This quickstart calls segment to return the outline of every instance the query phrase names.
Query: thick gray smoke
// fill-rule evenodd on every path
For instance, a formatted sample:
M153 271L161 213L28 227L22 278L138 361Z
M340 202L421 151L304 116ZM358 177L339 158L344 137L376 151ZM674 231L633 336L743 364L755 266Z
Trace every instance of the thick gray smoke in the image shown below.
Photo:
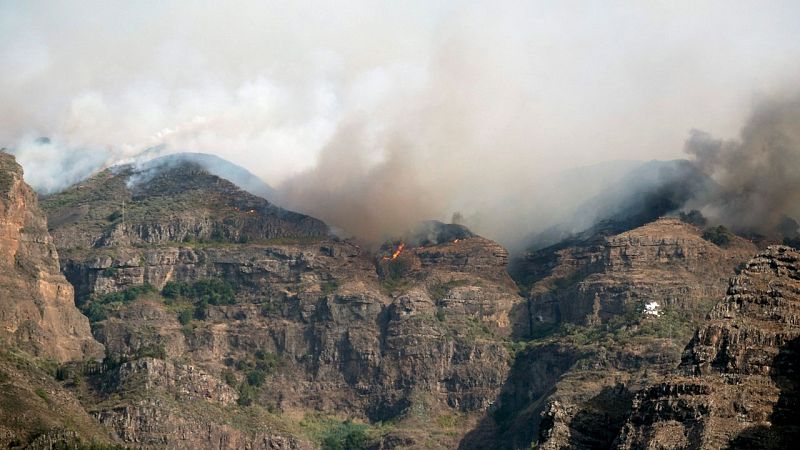
M552 224L626 172L603 162L678 158L688 130L697 128L732 137L745 118L754 93L771 93L800 73L799 3L789 0L750 2L645 2L611 1L588 6L582 2L478 1L333 2L319 1L273 2L245 0L222 6L198 1L129 2L91 1L81 2L0 2L0 146L9 147L24 166L27 178L43 193L61 189L106 166L150 157L180 152L211 153L246 168L277 190L270 200L321 218L350 233L373 239L400 232L423 219L447 220L457 211L474 231L512 245L532 232Z
M717 222L745 231L773 234L786 218L800 219L800 95L795 94L762 102L756 109L742 130L739 138L734 140L717 139L706 133L694 130L686 145L686 150L698 167L718 183L708 196L697 201L705 214Z

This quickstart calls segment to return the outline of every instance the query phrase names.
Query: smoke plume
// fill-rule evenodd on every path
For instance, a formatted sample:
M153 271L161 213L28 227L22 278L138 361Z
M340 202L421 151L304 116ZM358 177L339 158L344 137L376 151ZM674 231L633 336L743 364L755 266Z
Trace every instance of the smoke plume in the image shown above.
M686 145L686 151L698 167L714 179L717 184L705 198L701 198L698 204L702 206L704 214L716 221L743 231L773 234L787 218L800 219L800 95L794 94L764 101L759 104L742 130L739 138L734 140L718 139L704 132L694 130Z
M698 127L719 136L734 136L755 98L774 92L800 73L800 40L796 39L800 7L795 1L730 2L604 2L593 5L569 2L411 1L404 2L242 1L223 6L197 1L129 2L99 1L72 2L0 2L0 144L17 155L29 179L41 193L57 191L104 167L181 152L211 153L246 168L275 189L268 200L318 217L349 234L375 239L402 232L423 219L447 220L457 211L472 230L510 245L520 244L529 234L558 222L636 167L635 161L680 158L687 131ZM707 206L726 220L735 208L716 202ZM775 195L771 189L751 188L758 195ZM726 175L715 173L724 187Z

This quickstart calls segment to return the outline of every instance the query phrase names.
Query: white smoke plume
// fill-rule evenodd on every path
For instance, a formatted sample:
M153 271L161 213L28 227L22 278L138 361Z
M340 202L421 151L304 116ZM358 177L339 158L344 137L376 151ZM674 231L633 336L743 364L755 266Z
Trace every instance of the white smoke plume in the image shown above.
M161 154L189 151L215 154L247 168L277 189L275 201L316 216L352 233L374 238L401 231L422 219L449 219L456 210L476 232L509 243L553 222L565 209L602 190L608 175L620 170L601 164L591 177L555 177L567 168L611 161L679 158L688 130L696 128L731 137L745 119L753 99L785 85L800 70L800 41L796 39L800 6L794 1L730 2L470 2L417 0L405 2L243 1L224 6L203 1L127 2L0 2L0 144L17 154L29 180L43 193L58 190L105 166L131 160L147 149L157 148Z

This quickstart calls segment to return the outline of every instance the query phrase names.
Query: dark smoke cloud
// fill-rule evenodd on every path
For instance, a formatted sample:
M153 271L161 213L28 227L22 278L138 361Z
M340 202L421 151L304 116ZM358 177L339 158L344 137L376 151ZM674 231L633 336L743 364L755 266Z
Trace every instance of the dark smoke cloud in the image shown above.
M800 218L800 95L795 94L762 102L755 110L737 139L728 140L715 138L709 134L701 131L693 131L684 148L696 166L714 179L717 184L708 195L697 202L704 214L717 222L729 225L740 231L750 231L768 234L774 233L787 217Z

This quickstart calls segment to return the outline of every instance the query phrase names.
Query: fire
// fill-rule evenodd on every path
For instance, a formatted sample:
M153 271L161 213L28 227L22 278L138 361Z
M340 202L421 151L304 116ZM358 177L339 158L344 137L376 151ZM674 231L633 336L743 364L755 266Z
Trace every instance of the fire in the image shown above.
M456 239L451 242L455 243L458 243L460 240L461 239Z
M396 249L392 254L391 256L385 256L381 259L386 260L395 260L402 252L405 247L405 243L400 243Z

